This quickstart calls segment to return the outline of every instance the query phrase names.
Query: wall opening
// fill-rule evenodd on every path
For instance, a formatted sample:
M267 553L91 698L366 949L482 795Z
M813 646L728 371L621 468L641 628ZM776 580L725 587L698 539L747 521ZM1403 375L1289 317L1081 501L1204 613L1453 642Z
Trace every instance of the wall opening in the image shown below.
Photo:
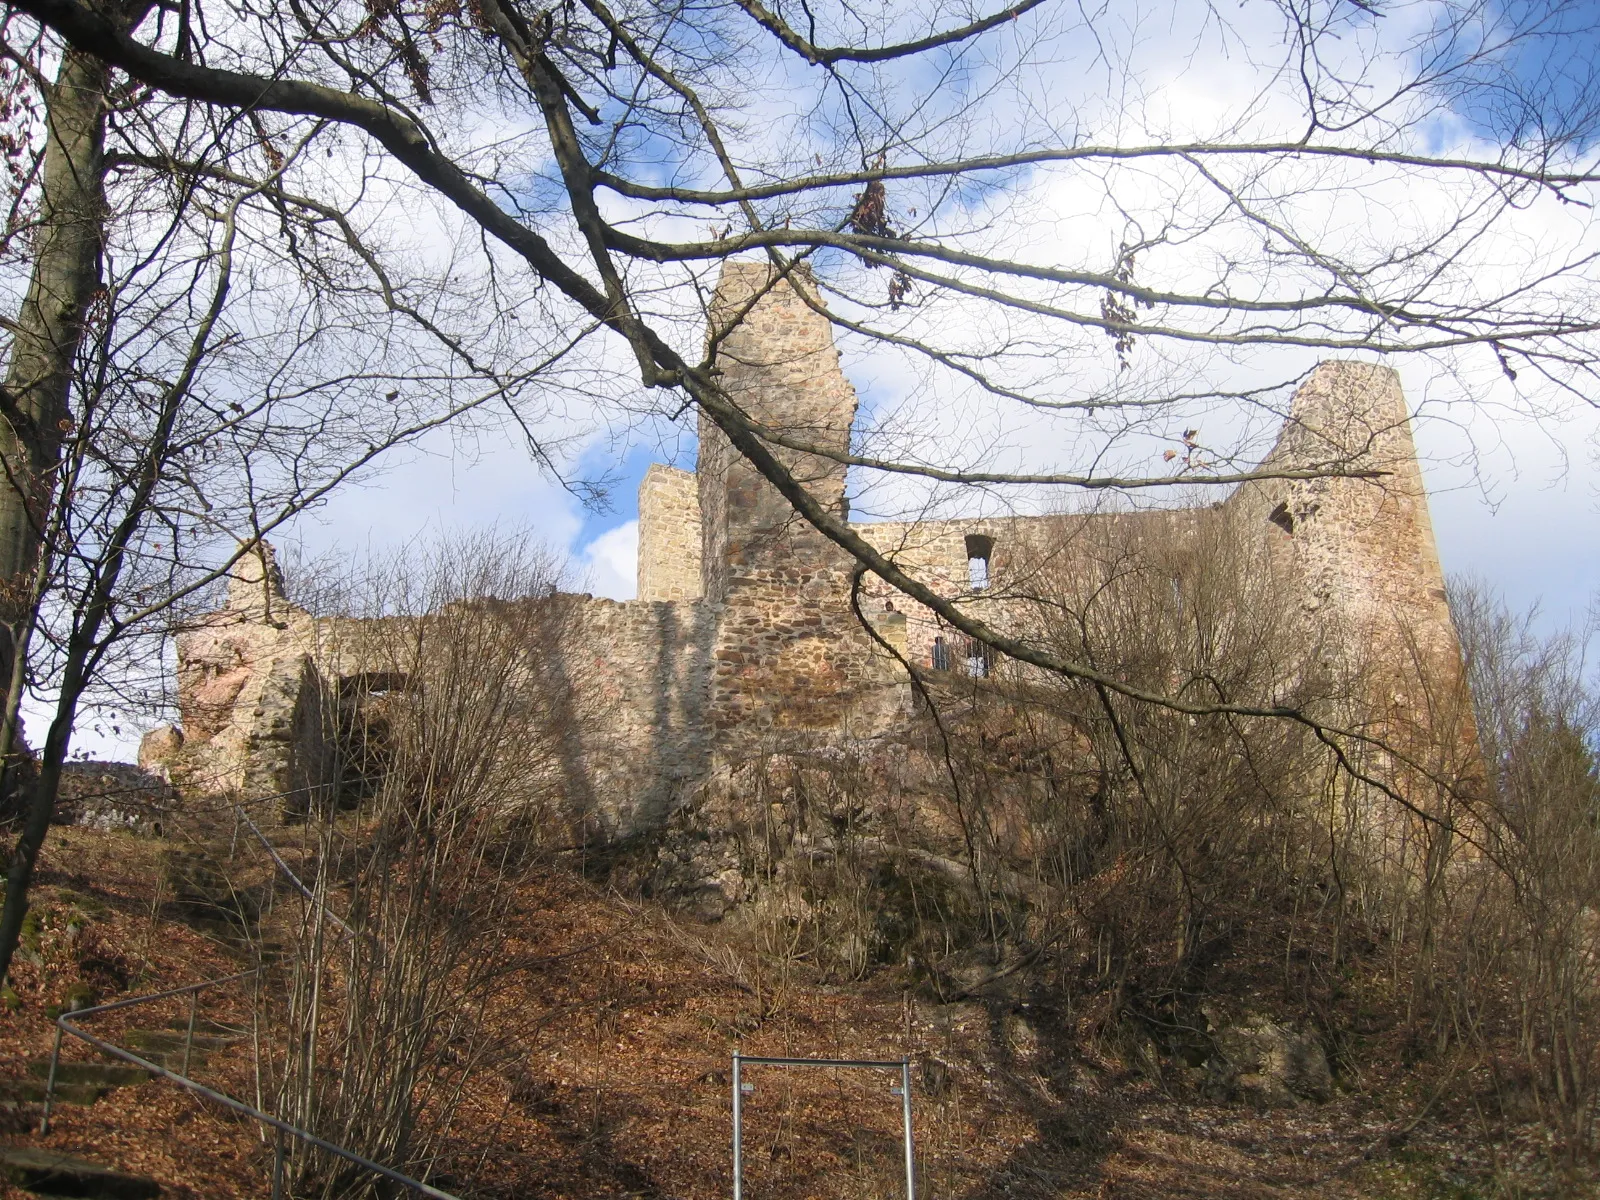
M986 590L989 586L991 575L991 561L994 543L990 536L978 534L968 534L965 539L965 544L968 562L969 588L974 591Z
M1286 533L1292 535L1294 531L1295 523L1293 516L1288 509L1287 502L1281 502L1270 512L1267 519L1282 529Z
M964 662L965 673L972 678L989 678L993 672L993 651L988 645L975 638L967 638Z
M367 671L348 676L337 681L334 742L337 766L337 802L340 808L353 808L376 793L389 766L392 746L392 707L410 687L409 677L402 671Z

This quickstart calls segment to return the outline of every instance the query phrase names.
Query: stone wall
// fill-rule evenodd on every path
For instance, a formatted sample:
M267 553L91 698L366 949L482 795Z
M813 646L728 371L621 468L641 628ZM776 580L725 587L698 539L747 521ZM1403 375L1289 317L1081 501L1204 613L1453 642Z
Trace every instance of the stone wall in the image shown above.
M858 523L851 527L872 546L938 595L962 606L979 619L1003 629L1011 626L1004 612L1014 582L1012 569L1018 548L1046 539L1055 519L1040 516L941 521ZM863 583L873 611L882 611L887 604L905 616L908 661L924 669L933 667L935 639L943 638L951 659L965 659L965 639L953 635L947 625L928 608L908 598L878 578L870 575ZM988 539L988 575L983 587L975 587L969 571L969 539Z
M520 602L550 606L549 645L537 648L538 686L547 689L548 708L562 714L558 794L550 798L575 839L626 837L659 826L678 787L704 773L709 747L705 706L714 609L689 602L609 600L562 594ZM271 613L231 605L179 639L179 702L185 737L168 752L180 756L183 780L191 786L255 800L271 797L286 815L302 811L319 796L333 797L341 783L336 706L358 698L357 691L398 686L386 638L403 645L426 618L374 621L311 617L278 589Z
M1227 502L1260 521L1264 535L1290 552L1303 585L1302 603L1310 612L1328 604L1353 628L1366 630L1395 650L1412 640L1427 660L1446 666L1459 657L1424 488L1399 379L1392 369L1365 363L1331 362L1320 365L1297 392L1287 424L1263 467L1318 467L1334 472L1372 472L1370 478L1336 474L1312 479L1258 481L1242 488Z
M1339 629L1345 657L1366 675L1368 698L1361 729L1375 742L1356 756L1379 775L1394 781L1412 805L1450 822L1456 820L1450 780L1469 779L1481 770L1474 719L1405 402L1396 372L1365 362L1322 363L1299 389L1284 430L1264 466L1311 466L1335 473L1320 478L1259 481L1240 488L1227 503L1259 527L1299 580L1297 602L1307 623ZM1391 820L1376 830L1382 856L1404 860L1417 831L1411 821Z
M1331 362L1320 365L1297 391L1283 432L1263 467L1328 471L1322 478L1258 481L1235 490L1221 503L1282 557L1295 583L1294 602L1310 620L1334 621L1351 632L1352 649L1382 663L1384 699L1410 711L1431 729L1423 707L1444 707L1459 678L1459 652L1403 395L1393 370L1363 363ZM924 584L1003 630L1017 629L1027 620L1028 568L1071 560L1085 536L1118 524L1117 541L1135 550L1145 534L1181 537L1191 510L1153 510L1075 516L992 518L930 522L892 522L853 525L871 544ZM920 666L931 665L933 639L950 631L929 611L873 577L868 588L876 607L889 602L906 614L910 660ZM992 545L988 586L975 590L968 578L969 538L983 537Z
M307 653L316 636L310 616L288 602L269 546L242 557L231 573L225 607L177 638L179 711L190 783L208 791L282 793L315 784L321 770L322 739L307 730L317 720L314 681Z
M722 605L712 658L708 713L718 752L730 755L787 748L816 736L855 736L879 730L904 703L903 686L887 673L883 657L849 607L853 563L841 549L797 516L787 501L743 458L734 454L724 434L702 415L700 487L705 597ZM732 262L725 265L710 318L725 389L758 424L806 446L847 451L857 395L842 373L831 327L807 274L777 279L765 264ZM822 504L844 511L846 468L825 455L777 445L774 453Z
M639 525L636 598L643 601L697 599L703 594L702 565L702 534L697 474L658 464L650 465L638 491Z
M629 836L660 827L679 791L705 773L711 749L706 712L710 655L717 614L711 607L688 602L638 600L626 602L565 596L571 617L560 647L562 670L573 692L572 752L566 785L569 811L588 820L591 831L606 836Z
M703 416L697 472L652 466L640 488L639 599L624 603L573 596L547 598L563 615L548 647L555 669L541 685L558 689L573 715L564 753L562 800L578 835L625 836L654 829L713 772L762 755L826 746L903 727L910 699L904 671L863 628L850 603L854 563L803 520ZM1292 594L1282 597L1310 622L1338 623L1351 650L1386 662L1378 689L1390 732L1407 722L1416 739L1471 744L1460 714L1440 719L1439 697L1460 681L1459 658L1403 398L1393 372L1365 364L1327 363L1297 392L1285 431L1266 463L1367 475L1251 483L1221 503L1288 568ZM313 619L286 598L268 554L243 560L224 608L179 640L179 688L189 776L207 787L263 796L306 788L331 771L325 698L359 684L366 668L351 630ZM727 394L764 428L801 444L774 451L824 504L845 509L845 467L806 448L847 449L857 399L841 368L829 321L808 274L776 279L764 263L727 263L712 310L710 330ZM1024 632L1039 621L1029 572L1060 569L1113 542L1134 554L1143 537L1183 538L1204 510L857 524L855 529L914 576L1003 631ZM937 638L952 670L966 668L968 646L927 609L867 575L861 608L878 634L919 669L934 666ZM988 578L976 587L968 566L975 549L988 551Z

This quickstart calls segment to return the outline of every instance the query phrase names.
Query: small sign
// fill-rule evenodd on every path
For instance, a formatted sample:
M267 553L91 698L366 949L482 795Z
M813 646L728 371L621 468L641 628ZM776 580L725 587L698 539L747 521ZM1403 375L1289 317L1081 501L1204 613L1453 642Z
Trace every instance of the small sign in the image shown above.
M740 1085L741 1092L747 1094L753 1093L755 1089L753 1084L748 1082L742 1082Z
M903 1087L896 1085L891 1087L891 1094L895 1096L902 1096L904 1093Z

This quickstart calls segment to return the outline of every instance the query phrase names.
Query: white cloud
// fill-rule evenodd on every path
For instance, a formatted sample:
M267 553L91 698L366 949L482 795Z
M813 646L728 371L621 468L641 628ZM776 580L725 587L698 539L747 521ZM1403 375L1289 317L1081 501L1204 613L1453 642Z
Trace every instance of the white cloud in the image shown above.
M638 520L631 520L600 535L583 548L579 562L587 570L589 587L595 595L621 600L633 599L636 594L636 563L638 547Z
M1515 398L1498 370L1434 370L1420 360L1402 366L1408 396L1424 417L1418 429L1445 568L1476 571L1520 603L1546 593L1553 619L1579 610L1600 584L1593 412L1535 425L1502 414L1540 401ZM1037 77L1048 92L1029 101L1088 140L1202 136L1218 131L1296 137L1304 130L1297 77L1274 72L1285 56L1277 27L1253 10L1217 43L1211 8L1178 4L1169 27L1149 15L1109 17L1098 32ZM1108 270L1132 219L1151 234L1173 216L1173 240L1140 256L1138 282L1201 292L1222 276L1233 293L1314 291L1322 282L1309 273L1294 279L1263 249L1260 230L1233 213L1181 163L1036 170L1019 189L970 200L970 232L956 241L1047 265ZM382 550L455 530L518 527L566 552L597 595L632 597L637 526L624 496L618 525L581 545L582 513L574 497L535 467L519 440L498 430L458 439L443 433L391 459L386 472L340 494L291 530L308 552ZM1161 427L1122 438L1091 422L1025 410L931 379L927 363L879 345L847 353L847 370L871 400L888 449L960 466L981 459L999 469L1149 468L1159 459ZM1103 332L1078 333L945 298L901 315L906 332L983 353L1014 338L1017 372L1046 394L1193 383L1235 388L1291 377L1310 365L1316 351L1136 347L1133 368L1122 376ZM1473 180L1442 183L1366 165L1285 162L1253 181L1219 168L1226 179L1273 192L1265 214L1315 233L1320 244L1350 262L1382 260L1382 244L1471 212ZM1590 210L1544 196L1446 264L1463 295L1533 278L1593 239ZM770 76L749 82L761 119L747 121L737 151L754 159L810 158L817 129L775 62ZM1353 29L1322 50L1375 66L1377 84L1402 65L1377 54L1416 36L1426 5ZM698 346L695 296L671 273L637 265L640 281L664 283L647 303L679 345ZM415 237L418 275L449 261L460 240L456 216L441 211ZM648 207L605 196L609 216L633 215L653 234L684 237L702 231L688 216L649 216ZM870 497L886 513L918 510L926 496L901 482ZM1130 67L1129 89L1106 88L1106 73L1067 67L1072 54ZM1472 151L1465 127L1435 120L1407 134ZM1222 441L1245 431L1237 406L1202 416L1202 428ZM603 399L564 424L578 448L602 418ZM882 272L860 274L864 294L882 295ZM985 500L968 493L940 511L971 511ZM1175 410L1165 424L1178 430L1197 418ZM1261 415L1252 433L1267 436L1276 422ZM1593 286L1572 309L1594 309ZM886 102L930 101L915 92ZM917 203L908 184L896 202Z
M441 430L416 448L393 452L382 472L337 492L326 504L296 521L280 541L298 541L307 559L329 551L355 553L394 551L414 541L491 528L523 530L557 550L568 550L582 523L576 499L533 462L525 446L494 431L462 437Z

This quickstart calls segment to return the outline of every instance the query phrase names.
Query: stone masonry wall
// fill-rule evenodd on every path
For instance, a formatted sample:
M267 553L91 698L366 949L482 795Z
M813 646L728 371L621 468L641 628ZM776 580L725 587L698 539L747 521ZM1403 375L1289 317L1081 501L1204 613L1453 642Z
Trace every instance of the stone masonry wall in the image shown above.
M1041 516L942 521L858 523L851 528L882 554L893 559L899 567L943 597L968 608L978 618L1005 628L1007 623L1002 613L1015 551L1027 541L1036 540L1054 519ZM906 654L913 665L932 668L935 638L943 637L952 657L964 657L962 642L932 610L912 600L873 575L863 581L872 611L880 611L889 603L906 618ZM987 537L992 544L987 587L974 589L969 572L968 537Z
M1480 770L1476 731L1404 397L1395 371L1369 363L1331 362L1319 365L1298 391L1284 432L1264 465L1309 465L1377 471L1372 478L1330 476L1303 480L1268 480L1243 486L1227 503L1257 523L1300 580L1298 602L1305 620L1339 629L1346 657L1366 673L1369 702L1363 731L1399 755L1373 746L1369 766L1396 781L1410 804L1448 818L1453 801L1441 781L1470 778ZM1384 801L1378 808L1394 815L1368 827L1375 836L1372 856L1406 862L1417 827Z
M1459 648L1449 610L1423 483L1398 375L1388 368L1363 363L1331 362L1320 365L1297 392L1288 423L1264 466L1301 465L1376 472L1369 478L1331 476L1301 480L1267 480L1246 485L1227 501L1259 521L1264 535L1289 555L1303 584L1300 603L1309 614L1327 606L1383 662L1393 668L1394 699L1409 707L1423 702L1418 689L1453 684L1459 664ZM1428 664L1428 672L1404 664Z
M701 514L696 473L656 464L649 467L638 491L639 525L636 598L641 601L695 599L703 595Z
M1120 526L1119 538L1135 546L1146 533L1181 537L1193 516L1192 510L1150 510L1096 514L975 518L966 520L861 523L851 527L909 574L1000 632L1026 636L1035 626L1037 615L1028 597L1038 593L1031 573L1071 564L1083 546L1099 548L1101 535L1112 525ZM864 585L874 611L889 603L905 616L907 652L910 663L923 668L933 667L935 638L944 638L952 670L965 670L965 639L925 606L910 599L872 575ZM986 538L990 549L987 584L975 588L970 575L969 538Z
M321 770L322 741L308 733L307 725L317 719L313 672L305 649L314 640L310 616L288 602L269 546L243 557L232 571L225 607L177 639L178 695L191 781L207 791L281 793L311 785Z
M703 416L697 472L652 466L640 488L639 600L619 602L567 595L550 599L565 616L548 649L572 714L562 789L575 834L618 837L660 829L675 806L723 763L884 732L903 723L909 698L904 673L863 630L849 603L854 563L797 515ZM1378 686L1391 731L1406 722L1419 739L1470 744L1470 728L1438 729L1437 698L1459 681L1459 657L1403 397L1393 371L1360 363L1326 363L1306 379L1268 465L1373 471L1374 477L1262 481L1242 487L1223 503L1292 568L1293 603L1308 622L1326 620L1350 631L1351 650L1387 664ZM266 553L240 562L226 605L178 641L185 773L205 788L261 796L312 786L332 770L323 698L360 679L365 664L343 649L360 641L294 607ZM722 382L731 398L764 427L820 448L847 449L857 404L809 275L775 278L766 263L726 263L711 316ZM1136 548L1144 534L1183 538L1200 509L1140 513L860 524L855 529L907 571L1001 630L1023 631L1031 622L1025 564L1066 563L1115 523L1118 544ZM874 627L920 669L933 666L934 639L945 636L952 669L962 670L968 647L925 608L868 575L861 606ZM826 456L778 446L774 451L823 503L844 511L845 467ZM969 537L990 542L988 586L976 589L969 578Z
M754 749L780 749L818 734L850 736L879 729L904 702L901 685L886 673L882 656L848 605L853 563L842 550L797 516L786 500L742 457L734 455L723 433L702 415L700 493L704 538L705 596L722 604L712 659L709 715L718 751L737 755ZM765 263L726 263L711 314L723 384L731 396L762 426L819 447L847 450L856 408L856 393L842 373L831 330L807 274L777 279ZM773 452L821 503L843 511L846 467L829 457L777 446Z
M711 749L706 711L711 644L717 614L711 607L683 601L628 601L567 597L572 617L560 648L574 697L573 751L566 784L570 811L589 820L590 830L605 836L628 836L660 828L680 790L705 772Z
M703 773L709 749L705 703L714 610L689 602L615 601L559 594L526 603L552 604L560 611L548 626L561 632L543 651L541 685L560 691L557 708L567 713L555 809L570 825L572 839L625 837L659 826L678 787ZM253 800L272 797L285 813L298 812L337 784L338 768L333 699L386 679L391 660L379 643L419 618L378 623L311 617L278 592L271 617L231 605L179 639L179 707L184 729L181 774L191 786Z

